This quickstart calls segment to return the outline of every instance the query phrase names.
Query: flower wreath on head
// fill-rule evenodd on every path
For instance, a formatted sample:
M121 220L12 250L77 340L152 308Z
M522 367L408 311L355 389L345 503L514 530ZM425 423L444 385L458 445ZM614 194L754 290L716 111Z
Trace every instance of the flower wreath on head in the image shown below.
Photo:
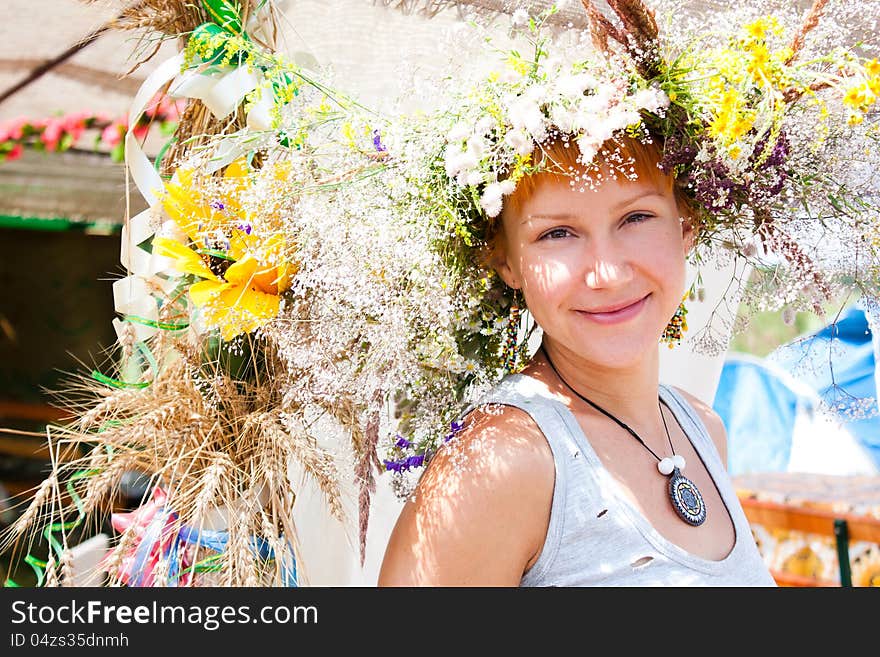
M639 0L608 2L614 14L609 19L588 0L583 0L590 24L589 41L565 48L542 35L547 20L558 10L554 6L529 21L530 57L515 49L504 53L499 67L469 87L454 89L446 110L432 117L432 129L403 130L396 141L431 141L441 148L425 147L420 169L408 172L419 194L407 200L416 213L443 227L437 249L445 254L458 295L471 300L456 337L461 352L470 349L476 368L458 375L457 397L445 423L452 429L419 438L398 433L384 465L399 475L424 463L463 426L457 413L506 372L523 366L528 332L504 327L504 318L519 319L514 295L479 257L508 197L524 177L556 166L550 157L534 157L550 141L561 140L577 150L581 171L555 171L572 177L572 185L592 186L596 155L624 137L655 143L661 152L660 169L673 177L685 196L697 227L696 262L708 251L722 247L740 258L770 255L783 265L793 287L812 309L831 299L835 276L867 292L877 271L877 184L868 174L847 169L843 155L856 144L871 153L878 135L876 101L880 91L880 63L838 46L800 60L805 41L825 10L826 0L817 0L792 37L774 16L754 17L733 32L684 44L671 43L660 36L653 12ZM867 266L856 274L830 265L803 244L820 244L823 231L861 246ZM611 174L634 178L635 170L625 157L602 163Z

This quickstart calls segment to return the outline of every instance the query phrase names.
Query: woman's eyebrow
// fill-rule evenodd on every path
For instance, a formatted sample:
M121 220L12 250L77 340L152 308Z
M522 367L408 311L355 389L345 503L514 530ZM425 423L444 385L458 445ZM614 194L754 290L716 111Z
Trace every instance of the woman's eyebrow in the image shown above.
M660 191L651 189L634 195L626 199L625 199L613 206L612 210L616 211L646 197L655 196L664 197L665 195Z
M574 218L574 215L569 213L549 214L542 213L540 214L533 214L529 215L521 222L521 226L533 220L566 220Z

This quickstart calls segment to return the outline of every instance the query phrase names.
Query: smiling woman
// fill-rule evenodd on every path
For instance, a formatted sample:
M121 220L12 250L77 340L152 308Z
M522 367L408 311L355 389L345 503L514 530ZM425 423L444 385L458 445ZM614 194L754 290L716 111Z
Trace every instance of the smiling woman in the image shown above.
M772 585L724 468L725 437L719 420L710 409L681 392L659 384L658 345L685 292L685 259L693 244L695 230L671 176L659 172L659 150L625 137L607 142L587 166L566 140L551 140L535 151L535 160L552 162L540 174L526 175L506 201L490 233L490 263L506 285L519 294L543 333L542 346L520 372L511 374L464 414L464 427L453 442L437 453L399 518L386 553L379 584L490 585Z
M687 258L724 231L741 241L745 222L771 245L780 228L780 193L797 179L785 167L790 151L782 123L787 106L761 104L761 94L740 97L731 90L746 83L740 74L731 74L730 101L719 110L712 103L719 90L698 88L703 77L659 57L653 15L639 1L615 8L628 35L596 19L592 25L599 49L588 58L549 52L536 36L533 62L512 51L503 70L493 72L474 89L455 98L441 156L432 156L421 195L434 201L452 236L441 246L477 254L460 260L489 270L483 279L496 310L509 313L502 377L454 418L453 433L419 453L427 464L391 535L379 578L380 585L526 585L774 586L725 468L726 434L718 415L691 395L659 381L659 344L677 344L684 328ZM542 331L539 349L527 352L519 325L524 309ZM790 50L778 63L783 69L793 61ZM416 442L403 439L396 444L403 452ZM400 459L385 464L404 470L407 462ZM445 172L429 169L442 161Z
M492 265L510 288L522 291L534 319L558 346L582 354L593 362L620 367L630 364L648 349L656 350L657 341L681 302L685 283L685 258L693 243L693 230L686 202L678 199L672 177L658 170L659 155L655 146L627 138L606 144L588 170L576 161L573 150L559 140L544 146L540 157L553 158L553 169L525 178L506 203L494 242ZM555 171L564 166L567 175Z

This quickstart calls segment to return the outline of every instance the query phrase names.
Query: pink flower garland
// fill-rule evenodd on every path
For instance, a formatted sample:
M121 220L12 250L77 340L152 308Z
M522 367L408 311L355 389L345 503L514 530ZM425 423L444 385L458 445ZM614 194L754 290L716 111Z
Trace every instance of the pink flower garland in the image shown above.
M64 151L76 145L87 130L100 131L95 143L95 149L102 145L110 150L111 157L117 162L124 158L124 136L128 130L128 118L111 119L104 113L77 112L58 117L32 120L24 116L0 122L0 161L17 159L21 156L25 147L49 151ZM186 101L181 99L172 99L165 96L156 96L139 118L132 132L140 141L145 138L151 126L157 124L166 135L171 132L182 111Z

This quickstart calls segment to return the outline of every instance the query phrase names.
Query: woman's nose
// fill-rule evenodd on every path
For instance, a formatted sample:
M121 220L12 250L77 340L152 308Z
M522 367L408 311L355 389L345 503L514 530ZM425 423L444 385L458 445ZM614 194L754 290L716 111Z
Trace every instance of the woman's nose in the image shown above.
M625 258L623 258L607 249L602 253L593 253L585 273L585 282L587 286L593 289L616 287L629 282L632 278L633 274L632 268Z

